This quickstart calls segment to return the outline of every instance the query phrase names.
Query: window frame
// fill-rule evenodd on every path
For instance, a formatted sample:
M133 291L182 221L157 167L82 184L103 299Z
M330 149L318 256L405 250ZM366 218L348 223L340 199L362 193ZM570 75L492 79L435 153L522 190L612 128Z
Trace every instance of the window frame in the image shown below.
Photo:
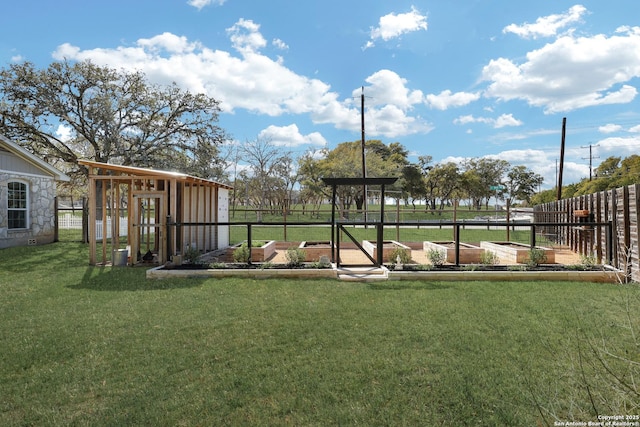
M9 180L6 187L7 191L6 203L7 209L7 227L8 231L19 231L28 229L30 225L30 217L29 213L30 209L29 190L30 184L23 180L15 179ZM11 219L11 212L24 212L24 219L17 219L21 222L20 227L12 226L12 222L17 220L15 218ZM11 199L11 194L16 191L25 193L22 199L22 197ZM12 207L12 202L17 202L24 202L24 207ZM11 189L10 186L17 184L23 188L17 189Z

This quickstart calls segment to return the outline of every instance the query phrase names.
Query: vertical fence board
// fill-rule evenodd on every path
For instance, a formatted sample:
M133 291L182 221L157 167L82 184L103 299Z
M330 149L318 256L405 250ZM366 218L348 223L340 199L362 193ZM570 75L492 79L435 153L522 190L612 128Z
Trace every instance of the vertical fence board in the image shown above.
M595 222L612 222L612 246L608 248L609 244L606 227L596 227L593 231L585 230L580 227L554 227L553 231L547 229L546 233L555 236L557 243L566 245L574 251L584 255L595 255L599 263L607 262L606 256L611 250L612 256L612 263L614 267L627 268L630 279L635 282L640 282L640 249L638 243L640 236L639 224L640 220L640 184L634 184L629 186L547 203L533 208L537 214L536 221L552 221L560 223L577 222L574 211L580 209L586 209L593 215L591 219Z

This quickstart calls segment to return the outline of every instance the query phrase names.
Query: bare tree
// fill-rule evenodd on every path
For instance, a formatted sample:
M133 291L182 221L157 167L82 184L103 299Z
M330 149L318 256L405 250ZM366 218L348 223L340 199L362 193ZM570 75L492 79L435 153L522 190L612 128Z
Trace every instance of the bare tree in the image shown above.
M257 211L257 220L262 221L262 212L265 207L265 203L271 195L269 194L270 184L273 189L273 178L283 174L283 171L289 170L287 166L292 163L290 152L287 151L283 152L280 147L275 146L269 139L258 138L255 140L247 142L239 149L243 156L243 160L248 164L251 171L254 184L254 198Z

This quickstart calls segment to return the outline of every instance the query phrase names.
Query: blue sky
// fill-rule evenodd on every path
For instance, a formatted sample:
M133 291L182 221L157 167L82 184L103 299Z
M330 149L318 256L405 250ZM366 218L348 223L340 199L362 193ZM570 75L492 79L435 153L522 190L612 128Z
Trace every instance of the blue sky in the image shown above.
M591 144L594 167L611 155L626 157L640 152L640 3L636 0L585 1L441 0L386 1L364 0L269 0L142 0L78 1L24 0L5 3L0 21L0 61L3 67L26 59L43 68L56 59L86 60L120 69L143 70L154 83L176 83L193 92L205 92L223 102L220 123L239 144L262 137L297 154L360 139L360 93L364 86L366 138L401 143L410 151L412 162L420 155L432 155L434 162L459 161L469 157L492 156L527 166L545 177L544 189L553 187L559 159L562 119L567 118L564 185L589 176L589 148Z

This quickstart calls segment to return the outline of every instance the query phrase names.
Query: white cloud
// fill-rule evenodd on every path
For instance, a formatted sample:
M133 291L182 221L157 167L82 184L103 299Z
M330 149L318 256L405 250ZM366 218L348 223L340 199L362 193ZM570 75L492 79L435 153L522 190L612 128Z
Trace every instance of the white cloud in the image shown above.
M428 133L434 127L419 117L410 116L410 112L416 104L421 104L424 100L423 93L419 90L410 90L407 86L408 81L392 71L384 69L373 74L365 79L369 86L364 86L365 102L365 125L367 135L393 137L421 133ZM352 92L352 103L360 99L363 90L359 88ZM359 101L355 119L358 127L360 123Z
M259 133L258 138L268 140L274 145L277 146L296 147L304 145L312 145L322 147L326 146L327 142L323 136L318 132L314 132L307 135L302 135L295 123L290 125L281 127L272 125L263 130Z
M445 110L451 107L459 107L467 105L479 99L481 95L478 93L461 92L453 93L449 90L443 90L439 95L428 94L425 99L425 103L432 108L440 110Z
M364 80L371 85L365 87L366 105L381 105L392 104L401 109L405 110L409 109L414 105L423 102L423 93L419 90L409 90L406 86L408 81L401 77L396 73L387 69L383 69L374 73ZM361 89L355 89L352 94L354 98L360 96Z
M544 181L542 188L551 188L555 186L555 182L557 178L557 160L555 153L551 155L546 151L534 149L525 149L521 150L509 150L487 155L481 157L488 158L506 160L513 166L522 165L543 177ZM565 186L568 183L577 182L583 178L588 177L589 173L589 169L588 164L566 160L563 167L563 182ZM450 156L440 161L444 163L451 161L460 164L464 162L467 158L458 156Z
M640 125L637 125L632 127L627 131L634 133L640 133Z
M189 5L195 7L199 10L211 4L223 5L224 4L226 0L191 0L187 1L188 6Z
M272 44L277 48L281 50L288 50L289 48L289 46L283 41L280 39L276 38L272 40Z
M74 132L72 128L71 127L66 125L60 124L57 128L55 132L55 136L63 142L67 142L71 139L74 134Z
M638 153L640 146L640 135L635 135L631 137L611 137L598 141L597 146L598 153L602 161L607 157L614 156L627 157Z
M227 30L234 48L243 54L254 53L266 46L267 42L259 31L260 25L255 23L251 20L246 20L242 18Z
M619 31L613 36L598 35L590 37L563 36L539 49L528 53L526 62L519 64L505 58L492 60L483 68L481 80L490 82L484 95L505 101L519 99L524 100L530 105L544 108L545 113L565 112L592 106L625 103L631 102L637 95L637 89L626 83L640 75L640 26Z
M388 104L383 107L378 109L371 109L365 113L365 124L367 136L377 136L381 135L390 138L418 133L427 133L433 129L433 126L424 121L419 117L413 117L408 115L400 108L392 104Z
M271 58L260 51L267 43L260 31L260 26L253 21L241 19L226 31L232 45L237 51L236 55L227 51L211 49L198 42L168 32L149 38L140 39L131 45L112 48L99 48L84 50L67 43L59 46L53 54L54 59L76 61L90 60L96 64L118 69L144 72L151 82L162 84L174 83L194 93L205 93L219 100L224 113L233 113L238 108L259 114L272 116L307 114L315 124L330 124L339 129L358 131L360 127L360 107L351 96L343 100L323 81L298 74L284 66L283 57ZM368 134L393 137L431 131L431 126L420 118L411 116L412 107L425 101L421 91L408 89L406 80L389 70L381 70L365 79L369 85L365 89L367 96ZM322 143L317 137L314 143Z
M619 131L623 128L619 125L611 124L607 124L598 128L599 132L604 133L614 133Z
M512 114L503 114L497 118L477 117L470 115L461 116L453 120L453 124L462 125L473 123L482 123L490 125L494 128L501 128L509 126L511 127L518 126L522 126L522 121L514 118Z
M370 35L370 39L362 49L366 49L374 46L377 39L381 39L385 41L395 38L407 33L423 30L427 30L428 26L426 16L421 14L413 5L410 12L397 14L391 13L381 17L379 21L378 27L371 28Z
M519 120L514 118L512 114L501 114L496 120L495 118L494 127L497 128L501 128L509 126L509 127L516 126L521 126L523 122Z
M587 9L581 5L575 5L566 12L562 14L555 14L538 18L535 23L519 25L515 24L511 24L503 29L503 33L512 33L524 38L531 38L535 39L539 37L548 37L555 36L559 30L570 24L581 21L581 16L587 13Z

